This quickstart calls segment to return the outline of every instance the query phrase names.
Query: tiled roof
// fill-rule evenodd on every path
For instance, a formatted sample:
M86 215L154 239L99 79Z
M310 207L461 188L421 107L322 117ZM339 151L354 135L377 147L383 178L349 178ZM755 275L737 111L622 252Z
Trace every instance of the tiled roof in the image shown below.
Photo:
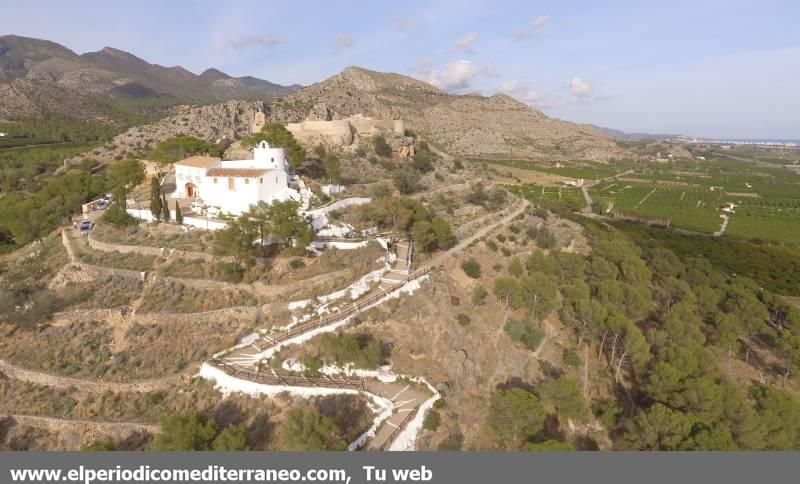
M214 163L220 160L220 158L216 157L196 155L176 162L175 164L178 165L193 167L198 168L205 168Z
M206 176L231 177L255 177L260 176L269 171L269 169L259 168L212 168L207 170Z

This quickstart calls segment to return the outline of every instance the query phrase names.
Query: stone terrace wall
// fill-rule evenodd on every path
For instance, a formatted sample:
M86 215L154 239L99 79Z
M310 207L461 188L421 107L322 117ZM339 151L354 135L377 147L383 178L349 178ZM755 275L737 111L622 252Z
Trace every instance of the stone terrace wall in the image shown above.
M165 248L152 247L148 246L130 245L110 243L100 241L94 238L91 232L88 236L88 245L93 249L106 252L133 253L152 256L164 256Z
M215 256L209 253L192 251L162 247L161 248L148 246L119 244L100 241L93 237L90 232L88 239L89 246L93 249L106 252L135 253L143 255L156 256L173 256L185 259L202 260L208 262L220 261L227 262L232 262L233 258L229 256Z
M208 279L181 278L166 276L162 276L158 280L168 283L178 283L190 288L200 290L215 291L233 290L250 293L256 295L256 290L253 284L243 283L233 283Z

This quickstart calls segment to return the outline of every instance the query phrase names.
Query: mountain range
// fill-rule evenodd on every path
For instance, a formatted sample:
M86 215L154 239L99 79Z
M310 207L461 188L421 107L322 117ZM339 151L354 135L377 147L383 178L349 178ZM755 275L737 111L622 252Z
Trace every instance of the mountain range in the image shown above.
M153 109L180 104L199 104L238 99L256 98L269 100L297 91L301 86L283 86L250 76L234 77L212 68L197 75L180 66L167 67L150 63L127 52L109 47L80 55L61 45L50 41L10 35L0 36L0 120L34 116L50 112L85 118L93 117L103 121L112 121L129 110Z
M253 77L233 77L213 68L197 75L180 66L166 67L150 63L129 53L109 47L80 55L54 42L9 35L0 37L0 120L38 116L50 112L76 117L135 126L117 137L96 155L99 162L105 162L132 153L142 153L159 140L179 134L190 134L208 139L235 138L247 132L255 110L263 110L272 122L296 122L311 119L331 120L358 114L383 119L403 119L406 125L437 147L452 154L477 159L607 160L627 156L626 151L611 137L592 126L577 124L553 118L507 95L451 94L420 80L398 74L377 72L359 67L348 67L338 74L310 86L283 86ZM146 123L126 119L131 113L148 109L157 121Z

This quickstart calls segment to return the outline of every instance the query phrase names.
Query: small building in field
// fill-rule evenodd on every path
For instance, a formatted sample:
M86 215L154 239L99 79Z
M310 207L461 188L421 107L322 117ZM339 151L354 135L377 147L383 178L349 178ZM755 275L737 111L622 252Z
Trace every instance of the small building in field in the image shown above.
M216 157L204 156L193 156L175 163L175 180L176 188L172 198L189 199L196 205L215 208L218 212L236 215L243 213L259 201L270 203L274 201L299 200L300 194L288 186L288 167L284 148L272 148L265 140L253 149L253 160L222 160Z

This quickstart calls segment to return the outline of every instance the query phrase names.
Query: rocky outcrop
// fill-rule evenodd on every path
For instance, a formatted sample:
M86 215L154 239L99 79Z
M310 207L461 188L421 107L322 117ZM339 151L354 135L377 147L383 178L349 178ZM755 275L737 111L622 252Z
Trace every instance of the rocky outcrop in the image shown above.
M333 120L359 115L379 119L403 119L406 127L421 134L432 143L452 154L472 157L564 160L579 159L603 161L628 155L615 141L591 127L551 118L531 107L502 94L488 97L477 95L458 96L446 93L426 83L401 75L375 72L355 67L351 67L325 81L315 84L273 103L268 112L270 120L285 123L300 123L313 113L317 116L323 105Z
M101 163L106 163L130 155L142 157L159 142L178 135L189 135L212 141L224 139L235 139L249 134L256 113L267 108L263 101L229 101L224 103L194 107L185 106L174 109L176 113L157 122L131 128L117 136L101 147L66 160L67 165L77 163L81 160L88 158Z

